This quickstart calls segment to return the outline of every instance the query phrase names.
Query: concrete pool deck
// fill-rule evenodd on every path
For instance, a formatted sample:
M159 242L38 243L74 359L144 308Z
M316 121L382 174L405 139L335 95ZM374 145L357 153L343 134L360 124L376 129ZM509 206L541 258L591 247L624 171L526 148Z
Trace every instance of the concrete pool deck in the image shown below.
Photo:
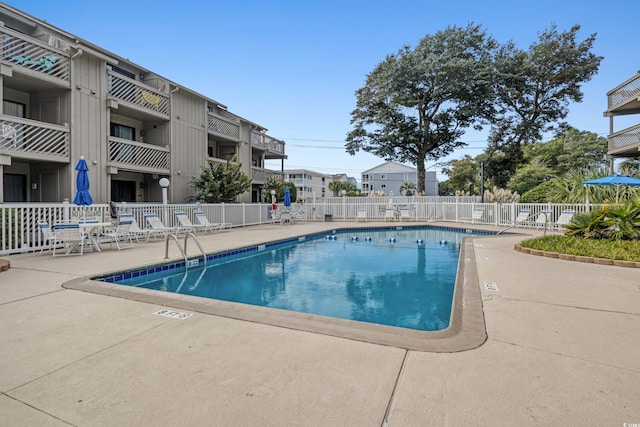
M0 273L0 425L29 426L191 425L196 426L355 426L480 425L484 426L539 425L621 425L640 421L640 269L588 264L529 255L514 251L513 245L537 232L517 229L523 234L472 239L487 336L486 342L475 349L451 353L423 352L197 312L183 320L155 315L156 311L173 307L64 288L63 284L91 275L163 262L164 242L142 243L124 251L110 250L73 257L26 254L10 256L11 269ZM391 225L382 223L333 223L266 224L198 237L207 253L340 227ZM179 255L173 244L170 257ZM488 282L498 290L487 290Z

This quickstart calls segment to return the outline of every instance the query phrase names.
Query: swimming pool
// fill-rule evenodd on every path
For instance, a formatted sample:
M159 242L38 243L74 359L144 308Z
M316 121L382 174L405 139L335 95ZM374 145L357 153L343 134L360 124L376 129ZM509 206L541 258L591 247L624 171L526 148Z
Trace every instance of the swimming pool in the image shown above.
M98 278L103 281L153 290L292 311L355 321L423 331L439 331L449 327L461 241L466 236L488 233L484 232L422 226L334 230L330 233L317 234L209 255L207 269L193 265L185 268L184 261L141 270L125 272Z

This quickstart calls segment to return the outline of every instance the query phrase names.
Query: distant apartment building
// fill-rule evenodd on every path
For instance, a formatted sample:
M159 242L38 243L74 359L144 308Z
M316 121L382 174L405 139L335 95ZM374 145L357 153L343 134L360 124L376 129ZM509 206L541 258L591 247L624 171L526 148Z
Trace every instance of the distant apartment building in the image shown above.
M332 176L332 181L337 182L346 182L352 184L356 189L360 189L357 181L355 177L351 177L345 174L335 174L333 175Z
M406 193L400 190L404 183L411 183L415 184L417 189L417 169L409 166L390 161L387 162L365 171L361 174L362 190L364 195L383 194L386 196L401 196ZM425 176L425 196L438 196L438 183L435 171L426 171Z
M297 200L300 201L311 202L319 200L332 195L328 187L330 182L332 182L332 176L328 174L324 174L306 169L295 169L291 170L284 170L284 181L293 183L295 185L297 194Z
M608 155L612 158L640 158L640 123L622 130L614 131L614 117L618 116L634 114L640 114L640 71L637 74L608 92L607 93L607 109L604 113L604 117L609 117L610 125L610 129L608 137Z
M0 115L0 202L48 202L74 198L76 172L74 168L82 155L89 165L90 190L96 204L112 201L143 202L162 201L161 177L169 178L168 201L176 203L194 200L196 192L191 183L207 163L240 162L243 172L252 178L252 190L239 197L238 202L261 201L263 184L271 177L283 177L282 172L265 169L265 160L278 159L283 163L286 158L284 141L268 136L266 128L231 112L223 103L187 88L139 65L10 6L0 2L0 32L2 36L2 51L0 59L0 89L3 99ZM208 72L194 67L193 73Z

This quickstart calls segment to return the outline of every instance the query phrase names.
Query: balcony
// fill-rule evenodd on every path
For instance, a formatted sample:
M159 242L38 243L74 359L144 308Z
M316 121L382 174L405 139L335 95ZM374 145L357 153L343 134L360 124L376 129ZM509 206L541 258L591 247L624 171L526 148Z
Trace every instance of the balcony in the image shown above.
M618 86L607 93L608 107L605 116L609 116L640 113L640 72L638 74Z
M109 89L109 96L125 106L130 107L135 111L149 114L155 117L165 119L169 119L169 96L151 87L112 71L108 71Z
M16 73L27 77L48 81L57 85L70 88L70 59L68 53L48 44L2 26L0 26L0 33L2 37L2 60L4 64L9 64Z
M262 133L251 131L251 143L253 148L261 149L265 151L265 158L269 159L273 159L286 158L285 151L285 143Z
M169 163L169 148L138 142L123 139L114 137L109 137L109 165L122 169L137 172L141 172L167 174L170 172Z
M4 115L0 115L0 153L18 158L27 159L69 162L69 127L57 125Z
M284 175L282 172L266 169L258 167L252 167L252 184L263 184L270 179L274 178L283 179Z
M636 125L612 134L608 136L608 154L618 157L636 157L640 156L640 125Z
M208 113L208 128L209 132L226 137L234 141L238 141L240 138L240 126L239 124L212 113Z

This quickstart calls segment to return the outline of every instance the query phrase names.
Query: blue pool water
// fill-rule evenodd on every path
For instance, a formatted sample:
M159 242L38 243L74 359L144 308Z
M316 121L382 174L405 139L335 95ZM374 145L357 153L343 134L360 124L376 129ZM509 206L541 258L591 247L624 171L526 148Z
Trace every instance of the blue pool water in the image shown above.
M262 245L210 256L206 268L195 266L164 266L136 272L121 273L100 280L132 286L235 302L425 331L433 331L448 328L455 284L460 244L463 237L472 234L471 230L460 232L449 229L418 227L395 228L338 231L330 234L320 234L283 242Z

